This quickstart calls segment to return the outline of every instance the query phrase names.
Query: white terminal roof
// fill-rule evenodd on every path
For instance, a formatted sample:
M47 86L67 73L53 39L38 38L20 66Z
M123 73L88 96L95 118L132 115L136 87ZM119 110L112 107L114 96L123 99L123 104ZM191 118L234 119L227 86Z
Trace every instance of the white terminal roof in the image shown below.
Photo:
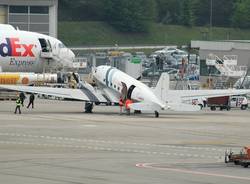
M234 49L239 50L250 50L250 40L230 40L228 41L191 41L191 47L196 48L200 48L200 50L211 50L226 51L230 51Z

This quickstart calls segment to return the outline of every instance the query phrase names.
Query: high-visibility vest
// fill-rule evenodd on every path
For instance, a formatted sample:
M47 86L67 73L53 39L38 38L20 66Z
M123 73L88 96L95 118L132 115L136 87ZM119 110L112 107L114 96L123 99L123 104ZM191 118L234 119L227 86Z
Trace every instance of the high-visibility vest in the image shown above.
M21 106L21 101L19 97L16 101L16 104L17 106Z

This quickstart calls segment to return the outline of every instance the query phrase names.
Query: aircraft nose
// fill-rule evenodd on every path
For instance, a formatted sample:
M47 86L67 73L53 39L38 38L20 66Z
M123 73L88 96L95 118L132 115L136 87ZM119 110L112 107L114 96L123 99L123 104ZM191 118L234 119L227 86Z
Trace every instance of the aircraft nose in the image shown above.
M59 56L60 60L59 62L65 66L72 67L73 63L75 59L75 54L69 49L63 48L62 50L61 48L60 54Z
M69 52L68 56L71 61L73 62L75 59L75 54L73 53L74 52L69 49L68 52Z
M69 49L68 48L66 58L64 59L66 59L68 64L71 65L73 65L73 63L75 60L75 54Z

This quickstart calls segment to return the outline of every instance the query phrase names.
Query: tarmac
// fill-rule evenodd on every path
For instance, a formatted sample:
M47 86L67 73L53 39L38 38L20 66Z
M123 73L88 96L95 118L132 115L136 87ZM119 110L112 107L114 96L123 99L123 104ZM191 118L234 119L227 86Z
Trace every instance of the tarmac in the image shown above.
M154 114L124 115L119 115L119 107L101 106L95 106L92 114L83 113L84 103L79 102L44 100L35 100L35 109L22 108L22 114L14 114L15 101L0 101L0 183L7 184L136 184L224 184L250 184L249 168L224 163L224 153L227 148L232 148L234 152L239 152L242 146L250 145L250 110L212 111L206 109L199 112L186 113L168 112L160 113L160 118L155 118Z

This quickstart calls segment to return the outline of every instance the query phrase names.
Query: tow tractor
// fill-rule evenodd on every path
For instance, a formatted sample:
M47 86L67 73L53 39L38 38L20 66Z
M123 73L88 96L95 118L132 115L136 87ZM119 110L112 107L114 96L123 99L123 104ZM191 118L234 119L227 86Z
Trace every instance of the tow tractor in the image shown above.
M246 147L244 147L240 152L239 154L235 154L230 150L229 152L228 149L225 153L225 163L230 163L232 162L236 165L240 165L246 168L250 165L250 146Z

